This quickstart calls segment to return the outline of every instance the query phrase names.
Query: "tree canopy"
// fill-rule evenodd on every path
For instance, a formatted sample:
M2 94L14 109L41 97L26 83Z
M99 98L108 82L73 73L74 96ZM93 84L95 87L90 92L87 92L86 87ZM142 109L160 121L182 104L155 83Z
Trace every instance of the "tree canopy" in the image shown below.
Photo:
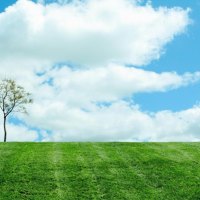
M16 112L27 113L26 105L32 103L33 101L32 97L31 99L31 94L25 91L25 89L21 86L16 84L16 81L11 79L4 79L0 81L0 109L2 110L4 119L4 143L6 140L6 134L7 136L6 127L6 120L9 114L13 112Z

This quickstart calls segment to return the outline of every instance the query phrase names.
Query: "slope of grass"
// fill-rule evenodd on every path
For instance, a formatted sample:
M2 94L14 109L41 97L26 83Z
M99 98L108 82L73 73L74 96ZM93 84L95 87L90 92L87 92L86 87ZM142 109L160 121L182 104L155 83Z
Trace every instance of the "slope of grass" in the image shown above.
M0 200L24 200L71 200L75 199L79 200L83 199L87 200L94 199L114 199L149 200L153 199L164 200L183 200L187 199L194 200L200 199L200 143L5 143L0 143Z

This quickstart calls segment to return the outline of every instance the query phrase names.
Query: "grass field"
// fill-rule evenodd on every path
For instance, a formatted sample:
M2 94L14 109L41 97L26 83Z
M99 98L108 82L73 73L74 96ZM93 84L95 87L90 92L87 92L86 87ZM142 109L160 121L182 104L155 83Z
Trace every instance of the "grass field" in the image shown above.
M200 199L200 143L5 143L0 143L0 200L24 200L22 199L30 200L54 200L83 199L87 200L98 199L107 199L111 200L130 199L149 200L153 199L164 200L183 200L187 199L194 200Z

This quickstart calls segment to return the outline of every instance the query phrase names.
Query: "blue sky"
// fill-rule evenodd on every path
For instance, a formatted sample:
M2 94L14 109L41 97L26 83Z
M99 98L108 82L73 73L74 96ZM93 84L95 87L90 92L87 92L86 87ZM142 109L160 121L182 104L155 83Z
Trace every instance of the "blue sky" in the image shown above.
M148 68L158 72L166 71L175 71L181 73L189 71L198 71L200 68L199 58L200 46L200 9L200 2L197 0L190 1L188 0L181 0L183 1L175 0L173 1L169 0L163 1L153 0L152 3L154 7L165 6L170 7L179 6L185 8L191 8L190 16L192 20L192 24L188 28L186 33L175 38L175 39L172 43L168 44L165 48L166 51L164 55L162 55L160 59L151 63L151 64L147 66ZM168 109L176 111L189 108L195 104L200 101L199 83L190 86L166 93L142 94L138 94L135 101L140 102L142 109L147 110L156 111L162 109ZM162 99L162 101L159 100Z
M153 7L161 7L159 6L174 7L191 8L190 16L192 23L188 28L186 33L178 36L170 43L166 45L164 55L162 55L160 59L152 62L148 65L144 67L157 72L170 71L175 71L179 73L190 72L198 71L200 67L199 59L200 45L200 6L200 2L197 0L189 1L191 0L173 0L175 1L167 0L164 1L160 0L153 0L152 3ZM137 94L134 98L135 102L140 104L143 110L153 111L157 111L163 109L171 110L176 111L189 108L195 104L200 101L199 83L197 83L192 85L176 90L163 93ZM15 3L17 0L1 0L0 9L1 12L5 10L6 7ZM159 100L162 99L162 101Z
M133 55L129 56L125 56L124 52L118 51L114 51L120 47L120 46L113 47L113 55L111 54L112 49L107 51L106 49L99 53L97 48L94 47L98 45L100 49L103 48L101 44L101 39L103 40L102 45L104 41L102 36L100 33L100 42L94 38L90 40L91 35L87 36L87 31L82 33L86 35L85 40L88 40L88 46L83 41L82 43L82 38L77 35L78 39L73 38L67 42L67 37L63 36L59 31L53 35L58 36L55 41L58 39L57 43L52 40L53 36L49 36L49 34L43 33L45 37L46 35L45 41L47 37L47 42L43 41L40 37L42 34L37 35L37 31L41 29L40 25L37 25L37 19L42 25L42 20L40 18L36 19L36 15L32 14L25 13L24 9L27 7L28 10L33 5L33 12L37 13L37 9L35 5L39 5L40 4L26 4L25 1L18 5L18 7L14 5L17 1L11 0L0 0L0 11L2 14L9 5L16 9L13 15L17 17L12 19L12 14L10 19L8 14L7 16L9 23L5 23L0 21L0 26L5 26L5 30L9 36L13 34L18 33L11 39L15 42L6 44L5 48L9 47L8 48L8 55L5 52L5 62L2 63L6 66L12 65L12 63L7 63L7 57L11 51L12 59L17 61L15 63L21 62L20 64L24 65L24 76L16 74L12 72L6 71L7 75L9 72L14 77L22 81L22 84L26 83L25 76L30 79L34 79L33 75L30 73L41 74L41 76L35 76L38 82L34 83L36 85L27 84L32 91L33 86L34 87L39 89L36 89L44 94L47 90L49 92L49 96L43 96L43 94L39 97L36 91L33 90L33 94L36 94L36 103L35 107L31 113L32 116L37 115L34 111L38 108L41 112L42 107L44 107L47 101L52 107L59 105L57 109L60 110L63 105L64 107L62 109L66 111L66 122L70 114L70 112L68 117L66 109L72 110L70 115L74 116L74 121L73 121L65 127L65 118L57 119L52 116L52 119L47 120L47 123L37 125L38 121L36 118L32 117L28 118L21 116L15 116L10 119L10 123L17 126L21 126L29 130L35 131L38 135L37 140L60 140L68 138L70 140L74 140L75 136L72 136L74 131L69 128L72 127L79 127L77 120L84 120L88 119L90 123L92 118L102 120L102 124L104 119L100 119L101 114L106 116L105 118L112 115L109 114L115 110L119 110L115 112L124 112L124 116L128 116L138 120L141 118L139 116L131 115L132 111L136 109L135 113L139 112L144 118L143 121L147 118L152 121L150 126L160 120L163 121L159 117L162 115L163 111L168 110L166 116L168 116L170 119L174 117L174 121L176 121L175 117L177 113L188 113L183 115L187 115L193 107L197 106L200 101L200 94L199 87L200 81L194 81L187 79L185 74L189 72L192 78L193 75L198 79L194 73L200 71L200 63L199 59L200 45L200 2L197 0L189 1L191 0L164 0L166 1L158 0L152 0L150 4L156 14L161 14L160 8L166 8L168 12L176 13L176 12L182 16L184 20L181 23L177 21L177 31L170 19L165 18L173 25L169 26L172 30L166 38L174 37L171 39L162 39L157 54L160 56L159 59L156 59L156 53L150 50L146 54L144 51L144 57L139 54L134 57ZM83 138L83 140L98 140L98 138L102 138L99 140L104 140L104 137L107 138L105 141L110 140L116 140L117 137L122 138L118 140L131 141L131 138L136 138L139 140L148 140L148 138L151 138L144 130L141 131L144 136L141 136L142 139L140 139L140 135L136 136L131 136L127 137L121 136L100 136L97 133L94 137L88 135L81 131L81 129L90 130L90 128L86 127L81 127L77 134L79 138ZM29 27L33 27L37 37L32 35L27 38L34 38L35 42L38 46L31 46L29 49L29 46L22 46L16 42L22 38L27 36L25 35L28 34ZM142 74L140 82L136 84L136 88L130 85L130 88L126 85L127 83L121 75L119 75L120 71L125 74L134 73L140 75ZM91 82L86 79L87 84L101 84L101 81L104 81L107 86L107 92L105 89L98 86L96 89L92 87L90 88L94 94L87 93L89 89L86 87L84 87L84 83L79 83L76 77L80 77L83 81L85 76L92 80ZM53 16L46 20L54 20L49 25L45 26L44 30L56 30L54 22L59 22L59 17ZM66 96L66 102L62 102L59 100L55 102L49 97L55 95L61 96L65 94L63 92L70 93L69 97ZM109 0L111 3L106 6L114 5L113 9L120 9L120 6L123 6L123 10L128 9L122 2L124 0L117 0L116 5L113 0ZM110 23L116 24L114 23L116 22L109 19L107 20L105 16L97 15L97 22L94 22L95 26L97 25L97 29L99 28L98 23L98 19L106 19L105 24L107 23L106 20ZM186 15L191 21L189 25L185 22L184 13L188 7L192 10ZM171 139L165 139L165 135L161 136L152 136L151 140L160 140L167 141ZM101 131L107 130L113 123L115 124L118 119L116 118L114 121L110 120L110 124L104 125L106 126L99 130ZM116 42L118 45L118 41L124 38L118 38L126 32L121 31L118 35L114 33L113 38L116 36ZM55 6L51 8L47 8L49 13L54 13L61 8ZM45 114L41 113L39 115L42 119L46 118L52 114L47 110ZM159 87L151 84L151 76L156 81L163 86ZM70 53L67 54L68 50L66 46L65 47L65 43L71 45L72 51L75 51L75 55L69 51ZM149 15L152 13L148 10L147 1L142 1L141 5L145 7ZM115 46L115 41L109 38L111 36L109 34L105 41L109 41L111 45ZM127 60L133 68L133 70L129 72L128 67L124 67ZM109 59L113 59L117 61L121 65L113 66ZM144 32L143 36L138 38L143 46L142 39L145 41L145 35L148 35L148 32ZM106 70L105 68L101 69L95 68L95 65L108 65ZM75 22L75 29L72 31L78 30L82 31L78 24L80 22ZM101 80L101 76L97 76L101 73L111 78L106 78ZM97 80L100 80L99 83L92 79L91 74L95 74ZM87 114L84 114L79 111L88 110L91 116L87 116ZM111 127L109 130L110 135L113 133L117 126L117 125L112 129ZM68 87L67 76L71 82L72 88ZM141 129L141 127L132 127L134 131L133 132ZM106 12L112 12L111 8L108 9L104 4ZM79 70L80 66L87 66L90 68L83 69ZM70 136L65 137L63 133L64 131L68 132ZM108 108L101 108L99 111L98 105L103 105ZM121 49L125 49L127 47L121 42ZM59 42L59 38L63 37L66 41ZM13 31L9 27L7 24L13 24ZM61 27L60 31L64 33L66 30L65 28ZM123 82L120 83L116 83L117 77ZM135 105L140 107L138 108L133 108L129 105ZM130 36L132 33L126 37L131 39L129 40L135 40ZM62 91L56 95L56 93L60 87ZM198 128L195 128L191 125L190 130L195 130ZM186 131L179 130L177 125L177 133ZM167 80L163 80L163 83L159 82L162 77ZM162 73L168 72L168 78ZM122 100L126 99L127 104L126 106ZM85 45L88 47L89 51L85 51ZM157 24L155 27L159 25L162 29L163 24ZM79 102L82 97L85 103ZM73 69L71 67L72 63L77 63L77 65L74 64ZM28 65L32 66L29 71L27 68ZM1 33L0 32L0 41L3 37ZM82 46L79 47L79 44L76 44L77 40ZM53 66L58 66L58 63L63 63L56 68ZM56 124L52 126L48 124L53 124L56 120ZM51 80L51 84L47 85L49 80ZM146 113L153 113L154 117L150 116L152 115ZM81 95L75 90L80 90ZM175 10L178 6L181 10ZM72 34L76 35L79 32L75 32ZM73 21L70 26L73 28ZM161 39L162 35L157 34ZM65 60L66 57L71 59L69 60ZM57 131L60 134L53 134ZM48 5L51 1L46 1ZM23 17L26 18L26 16L28 20L24 20ZM129 44L124 39L124 43ZM79 52L79 48L84 50ZM4 55L4 51L2 49L2 55ZM119 59L114 56L119 55ZM66 68L67 63L71 63ZM179 78L181 82L176 82ZM146 80L146 77L149 77L149 80ZM195 114L196 113L200 112L195 110ZM98 8L95 12L99 12ZM49 47L45 49L45 45ZM98 55L102 52L102 56ZM132 91L132 95L130 95L130 91ZM131 123L129 131L131 131ZM62 26L62 21L59 25ZM48 41L48 36L51 40ZM134 81L129 83L134 84ZM173 139L173 136L168 137ZM169 16L165 13L167 18ZM53 50L55 46L55 53ZM130 48L133 52L135 50ZM146 59L147 57L147 61L141 59ZM32 58L35 62L33 64ZM97 37L98 33L94 36ZM112 95L108 92L111 91ZM41 3L43 1L37 1ZM117 20L118 16L115 16ZM33 21L35 17L36 21ZM158 22L152 22L156 24ZM136 29L139 28L136 25ZM120 31L121 27L118 27ZM78 71L75 71L77 67ZM173 75L174 72L177 75ZM114 85L118 85L118 88ZM95 124L94 127L98 127ZM64 127L62 129L58 127ZM57 2L56 0L52 2ZM93 2L98 2L94 0ZM160 40L158 37L158 42ZM29 40L27 40L28 45ZM18 50L20 52L18 55ZM159 119L156 118L157 115ZM167 133L170 131L168 129ZM34 49L37 47L37 50ZM164 53L161 52L164 50ZM181 118L182 116L176 119ZM15 23L19 23L19 25ZM86 25L86 29L88 28ZM130 29L126 29L129 31ZM168 31L166 28L166 32ZM39 45L41 42L41 46ZM154 75L151 73L155 73ZM61 85L65 85L65 87ZM94 106L94 102L96 103ZM124 122L125 124L128 122ZM40 103L41 100L41 106ZM79 112L81 113L77 114Z
M5 8L9 6L10 5L11 5L16 2L15 0L11 0L5 1L7 0L3 0L2 2L1 0L0 9L1 12L5 10Z
M168 0L164 1L160 0L153 0L151 4L155 7L165 6L168 7L174 7L178 6L184 8L191 8L190 16L192 20L192 24L188 28L187 32L175 38L176 39L165 47L165 54L161 56L159 60L154 61L150 64L144 67L152 70L157 72L170 71L175 71L179 73L199 71L200 67L200 58L199 54L200 50L200 12L200 2L197 0L190 1L186 0ZM135 98L134 97L135 102L140 104L143 110L153 111L157 111L163 109L177 111L189 108L195 104L200 101L200 83L195 84L178 90L170 91L167 93L163 93L137 94ZM2 0L0 6L0 11L3 11L7 6L11 5L17 1L13 0ZM180 101L177 100L180 99Z

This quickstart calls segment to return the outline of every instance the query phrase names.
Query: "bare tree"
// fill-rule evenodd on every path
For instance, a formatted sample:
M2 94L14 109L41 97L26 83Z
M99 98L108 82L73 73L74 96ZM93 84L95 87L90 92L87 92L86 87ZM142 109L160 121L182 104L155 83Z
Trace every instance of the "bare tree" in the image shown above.
M15 112L27 113L26 107L24 107L28 104L33 102L32 98L30 93L26 92L22 86L16 84L15 80L9 79L5 79L0 81L0 109L1 109L3 113L3 117L4 137L4 141L5 143L7 138L6 123L7 117L8 117L10 113Z

